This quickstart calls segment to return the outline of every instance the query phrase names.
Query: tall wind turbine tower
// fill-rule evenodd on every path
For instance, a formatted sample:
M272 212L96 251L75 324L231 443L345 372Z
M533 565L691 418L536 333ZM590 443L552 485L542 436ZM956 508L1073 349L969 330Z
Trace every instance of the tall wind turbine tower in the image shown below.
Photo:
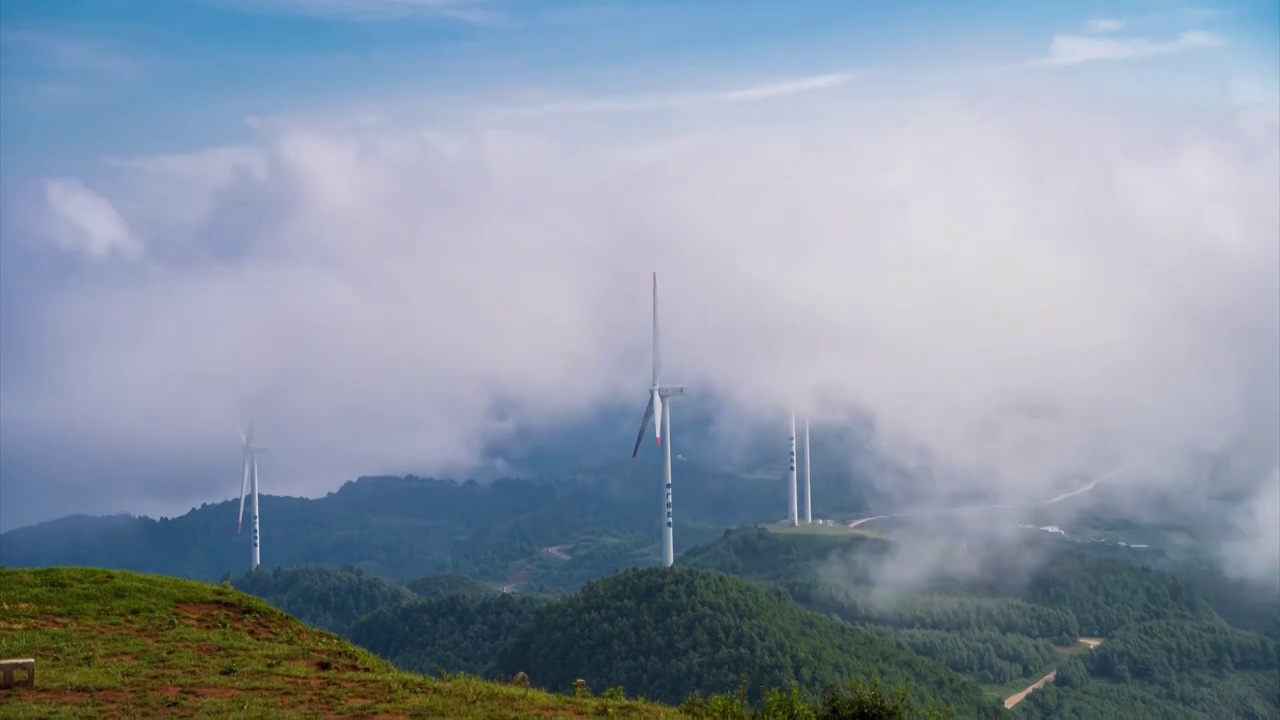
M811 524L813 522L812 513L812 506L810 454L810 442L809 417L806 411L804 426L804 482L805 500L804 521Z
M790 417L789 460L789 521L792 526L798 526L797 475L796 434L795 414L793 410Z
M251 482L252 488L251 524L252 533L251 570L256 570L260 564L259 488L256 454L268 451L266 447L253 445L253 428L250 422L246 431L242 430L243 454L242 488L240 499L240 507L237 534L241 533L246 491Z
M649 392L649 399L633 451L633 459L636 455L652 416L654 423L656 444L663 450L663 483L664 513L662 535L662 561L664 566L672 566L674 561L672 499L670 403L664 401L676 396L684 396L685 386L663 386L660 381L661 371L656 271L653 275L652 382ZM664 435L668 438L666 443L661 443Z

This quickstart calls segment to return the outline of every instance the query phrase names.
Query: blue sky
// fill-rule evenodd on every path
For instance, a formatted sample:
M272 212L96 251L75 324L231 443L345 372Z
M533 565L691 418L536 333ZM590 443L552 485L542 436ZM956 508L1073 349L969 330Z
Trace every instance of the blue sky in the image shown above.
M1056 495L1062 475L1132 471L1137 479L1190 477L1183 455L1231 452L1249 483L1274 469L1280 313L1275 267L1280 249L1280 0L1071 2L980 0L974 2L470 0L3 0L0 32L0 530L73 512L174 513L236 492L237 425L250 415L273 455L263 462L271 493L321 494L360 474L466 472L496 464L505 436L583 418L625 392L645 400L649 271L658 269L673 312L663 316L668 369L717 400L713 454L733 451L735 415L767 423L798 396L843 403L875 416L884 452L916 460L921 446L956 472L936 478L985 478L990 492Z
M160 3L149 0L6 0L4 11L0 85L6 100L0 114L6 173L37 174L74 168L97 156L159 152L243 137L243 117L293 112L335 112L358 106L382 107L412 101L462 106L533 92L581 95L668 91L723 83L742 84L859 70L895 75L1017 64L1048 53L1053 35L1087 35L1087 23L1097 20L1094 36L1114 43L1173 43L1186 32L1204 33L1221 46L1189 53L1174 51L1140 61L1148 68L1190 57L1196 68L1219 67L1255 92L1276 92L1280 2L1259 0L1191 5L1162 0L1050 3L996 0L959 3L930 0L884 3L813 0L792 3L740 0L631 2L588 0L188 0ZM1103 59L1087 69L1105 73Z

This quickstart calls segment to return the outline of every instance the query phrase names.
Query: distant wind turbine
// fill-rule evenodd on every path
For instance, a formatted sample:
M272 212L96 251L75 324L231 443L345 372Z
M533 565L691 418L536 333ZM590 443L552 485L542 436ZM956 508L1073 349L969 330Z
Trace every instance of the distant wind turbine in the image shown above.
M237 535L241 533L246 491L252 482L252 541L251 570L256 570L260 564L259 492L258 470L256 454L268 451L266 447L253 445L253 425L249 423L246 430L241 431L243 446L243 465L239 517L237 529Z
M788 489L789 511L789 523L793 526L798 526L797 475L796 434L795 414L793 410L790 416L789 457L789 484Z
M804 519L806 523L813 523L812 507L810 448L809 417L806 411L804 426L804 481L805 503Z
M656 444L663 450L663 471L665 512L662 542L662 561L664 566L672 566L674 561L672 499L670 403L662 401L685 394L685 386L663 386L660 381L661 370L656 271L653 275L653 333L652 381L649 400L633 450L633 459L636 455L651 417L653 418ZM665 445L661 442L664 434L667 438Z

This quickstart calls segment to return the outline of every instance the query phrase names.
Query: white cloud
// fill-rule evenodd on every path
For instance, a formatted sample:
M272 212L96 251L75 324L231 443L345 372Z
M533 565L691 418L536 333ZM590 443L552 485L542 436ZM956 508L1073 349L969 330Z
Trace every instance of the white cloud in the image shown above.
M719 99L730 101L750 101L783 97L798 93L837 87L847 83L850 75L842 73L832 73L777 83L752 86L718 94Z
M1240 538L1222 547L1222 559L1231 573L1243 576L1269 580L1273 585L1280 581L1280 468L1276 468L1248 502L1236 511L1231 519L1240 532Z
M76 179L50 179L45 182L44 195L48 210L48 220L51 239L62 248L96 260L118 255L128 259L136 259L144 253L143 243L133 233L124 219L110 202Z
M1224 42L1218 35L1202 31L1186 31L1173 40L1158 41L1140 37L1120 38L1108 38L1062 34L1053 36L1048 56L1027 62L1033 66L1064 66L1096 61L1111 61L1135 59L1174 54L1193 50L1221 46Z
M121 213L136 219L135 232L165 246L209 224L219 204L227 201L219 193L242 177L249 180L264 180L267 172L264 158L258 149L244 146L211 147L194 153L152 156L143 158L105 158L104 163L118 170L113 194L117 198L116 207Z
M1198 454L1228 449L1251 482L1275 468L1276 358L1280 248L1280 134L1238 127L1233 116L1152 115L1072 97L1038 77L1035 90L1004 83L997 94L862 97L859 104L795 105L796 95L762 117L757 104L709 103L716 113L624 129L612 116L583 115L534 127L517 118L455 130L297 125L276 127L253 147L116 165L117 176L98 185L136 228L166 227L165 247L197 246L219 260L174 262L159 273L109 282L73 282L27 305L33 333L24 370L4 374L4 432L64 437L66 443L219 457L234 452L234 427L251 412L272 452L272 492L320 493L357 474L459 467L505 427L493 407L537 424L587 411L607 398L645 398L649 271L661 273L666 371L700 393L722 392L748 417L772 417L793 400L848 399L873 413L882 449L905 458L924 446L939 482L1015 496L1049 497L1069 474L1135 468L1120 481L1175 488L1193 480ZM127 246L128 226L81 185L62 183L54 217L76 217L67 206L96 208L101 222L80 221L87 248ZM198 208L182 224L167 207ZM151 187L171 191L155 203Z
M1116 19L1104 18L1089 19L1086 23L1086 30L1091 33L1095 33L1099 34L1115 32L1122 30L1126 27L1125 21Z
M511 116L556 113L581 113L592 114L666 110L718 103L733 103L776 100L799 94L837 88L848 83L851 78L849 73L827 73L800 77L777 82L762 83L725 90L642 93L550 100L511 107L494 112L495 116Z

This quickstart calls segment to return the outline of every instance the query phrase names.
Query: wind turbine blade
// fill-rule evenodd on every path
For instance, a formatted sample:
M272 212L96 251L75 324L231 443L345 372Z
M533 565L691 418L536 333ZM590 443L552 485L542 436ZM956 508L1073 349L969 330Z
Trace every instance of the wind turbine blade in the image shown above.
M657 293L657 289L656 270L653 274L653 372L652 380L654 388L659 385L661 370L661 360L659 327Z
M654 410L654 395L650 394L650 399L645 411L633 451L633 459L637 455L639 447L645 433L647 425Z
M250 456L246 453L243 459L242 482L242 487L240 497L240 503L239 516L237 530L237 535L241 534L245 499L246 494L248 487L250 468Z
M656 445L661 446L662 411L663 405L659 389L655 387L652 392L650 401L654 409L654 416L655 438Z

